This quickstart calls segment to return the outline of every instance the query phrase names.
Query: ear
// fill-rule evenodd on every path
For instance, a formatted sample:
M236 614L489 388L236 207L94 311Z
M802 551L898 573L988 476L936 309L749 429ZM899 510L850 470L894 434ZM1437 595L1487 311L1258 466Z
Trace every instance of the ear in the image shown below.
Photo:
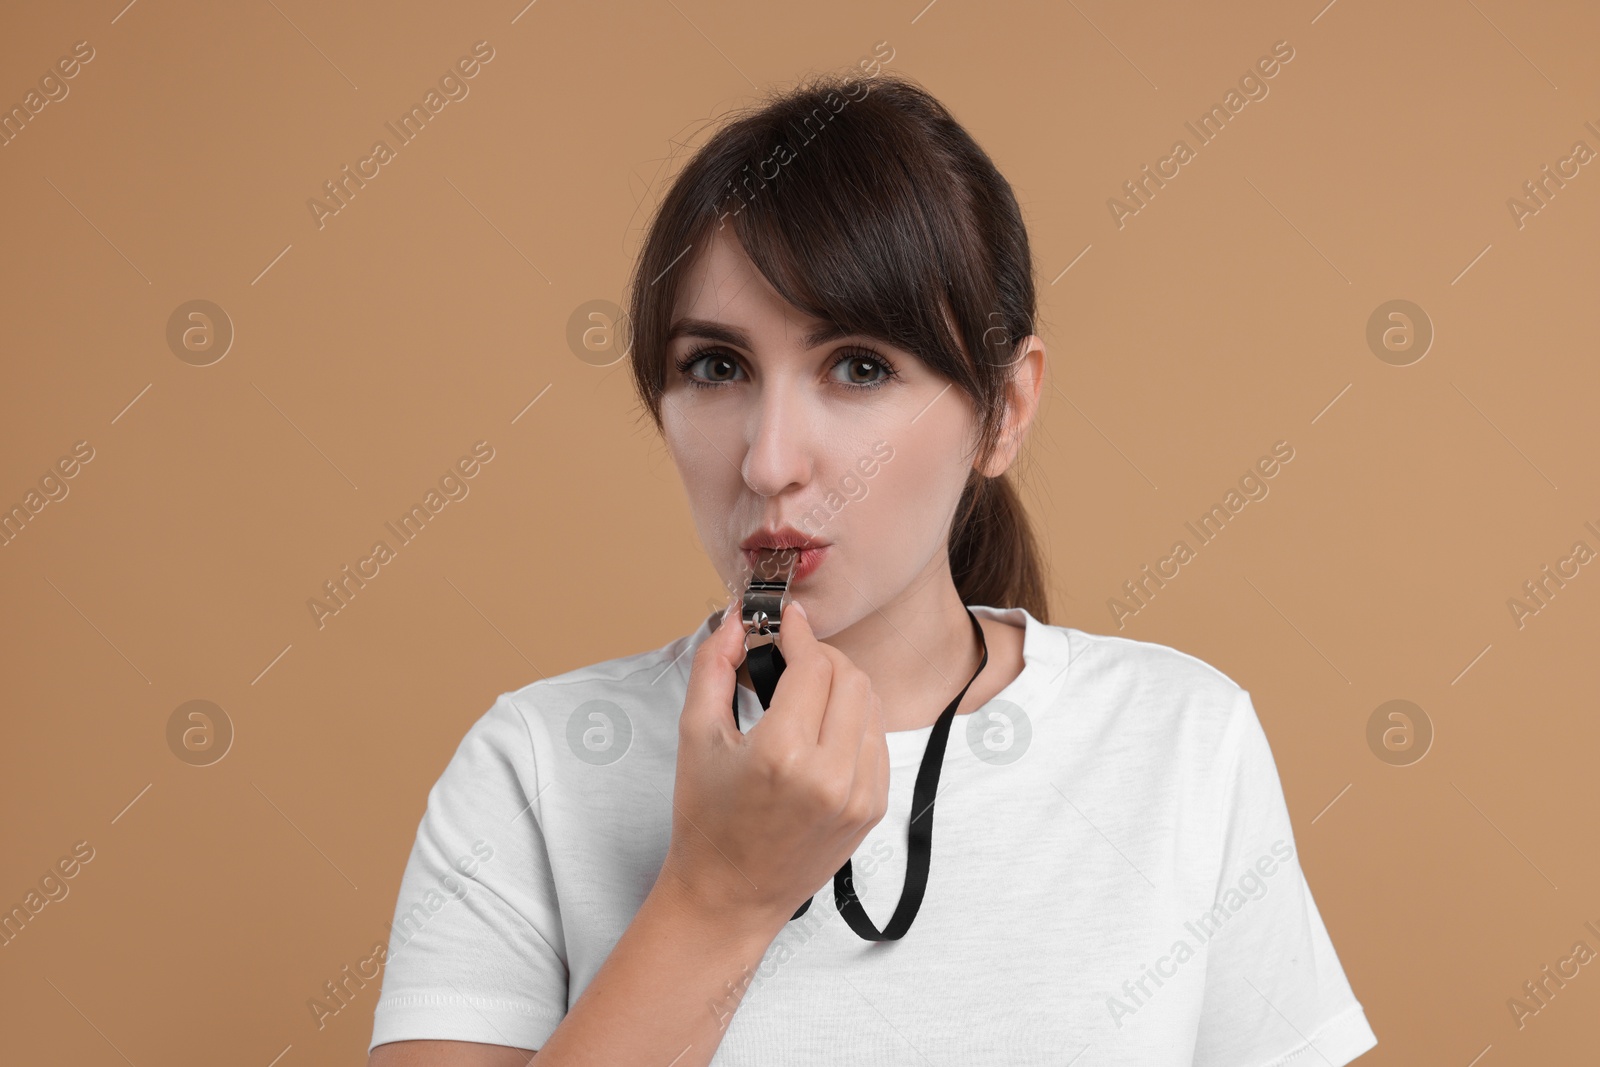
M984 477L997 477L1005 472L1014 461L1036 412L1044 383L1046 350L1042 337L1030 335L1021 340L1015 348L1016 357L1011 365L1005 412L998 443L987 464L979 468Z

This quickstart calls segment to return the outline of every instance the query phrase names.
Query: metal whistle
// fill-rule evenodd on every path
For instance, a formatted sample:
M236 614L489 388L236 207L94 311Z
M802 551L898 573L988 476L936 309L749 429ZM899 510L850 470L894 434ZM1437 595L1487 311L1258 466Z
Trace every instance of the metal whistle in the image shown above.
M744 645L747 650L777 641L783 608L790 602L789 585L799 558L799 551L795 548L762 550L758 556L747 585L741 596L741 622L745 631Z

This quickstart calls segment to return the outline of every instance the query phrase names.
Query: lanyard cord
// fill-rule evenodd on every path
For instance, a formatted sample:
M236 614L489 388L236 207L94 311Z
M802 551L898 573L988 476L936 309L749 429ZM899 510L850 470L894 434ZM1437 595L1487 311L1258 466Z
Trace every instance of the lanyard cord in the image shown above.
M980 623L970 609L964 606L978 639L981 652L979 665L971 678L935 721L920 765L913 790L913 813L908 830L909 856L904 890L889 923L880 932L865 912L854 890L851 859L847 858L834 877L835 901L841 915L858 936L867 941L899 940L909 929L920 907L927 886L930 863L934 804L948 738L956 708L987 663L987 646ZM747 667L762 709L768 709L779 678L786 665L775 641L748 650ZM790 920L804 916L812 901L809 897ZM740 724L736 686L732 711L736 726Z

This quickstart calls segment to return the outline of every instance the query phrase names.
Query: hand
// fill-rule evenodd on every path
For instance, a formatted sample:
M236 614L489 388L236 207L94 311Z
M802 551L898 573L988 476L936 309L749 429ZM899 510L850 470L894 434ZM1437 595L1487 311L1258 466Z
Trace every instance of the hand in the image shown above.
M786 664L769 708L746 734L737 729L731 712L739 666L745 655L737 603L696 652L680 722L672 833L659 881L715 918L745 917L781 924L828 882L887 811L889 761L881 705L866 674L837 649L817 641L797 601L783 611L779 640Z

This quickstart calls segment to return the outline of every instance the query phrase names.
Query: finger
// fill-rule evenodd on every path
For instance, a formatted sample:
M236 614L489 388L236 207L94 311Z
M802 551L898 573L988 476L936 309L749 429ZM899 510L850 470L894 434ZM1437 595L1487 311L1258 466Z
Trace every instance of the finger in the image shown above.
M869 807L876 823L881 820L886 812L891 770L887 744L882 733L869 728L864 737L858 753L855 781L852 788L864 790L870 801Z
M836 666L818 741L819 747L842 763L849 762L861 748L869 720L874 714L874 695L868 675L847 661L843 666Z
M854 752L845 756L853 763L853 775L851 787L852 801L862 803L881 819L877 809L885 803L889 781L889 763L886 743L882 728L883 722L878 700L875 695L871 701L871 708L865 717L866 727Z
M891 760L886 737L886 722L880 702L875 704L875 721L868 731L868 736L876 750L878 757L878 782L879 796L886 798L891 781Z
M817 745L833 679L834 663L816 639L802 608L792 600L784 609L779 630L779 649L785 659L785 668L776 686L770 707L751 731L751 736L771 721L762 735L786 730L806 744Z
M732 726L731 709L737 682L737 669L744 659L743 632L735 604L725 611L722 620L696 651L692 664L683 711L680 720L680 729L702 733L719 733Z

